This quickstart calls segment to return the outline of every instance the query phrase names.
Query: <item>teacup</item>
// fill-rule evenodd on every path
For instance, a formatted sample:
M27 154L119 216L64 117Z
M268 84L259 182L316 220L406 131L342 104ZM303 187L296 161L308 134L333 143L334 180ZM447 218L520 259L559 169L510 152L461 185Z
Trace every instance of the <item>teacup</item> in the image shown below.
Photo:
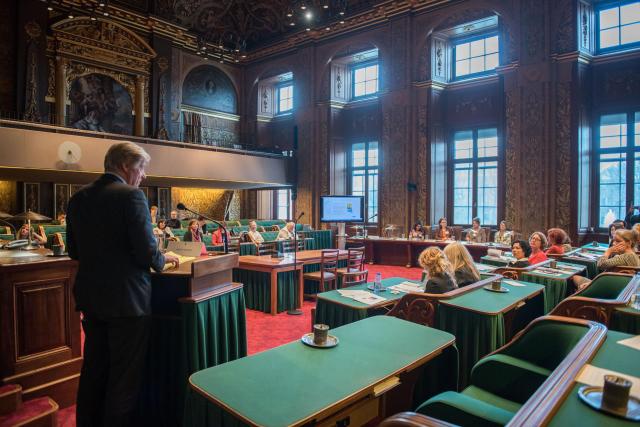
M614 409L618 408L623 409L627 407L632 383L628 379L613 375L604 375L604 384L602 398L602 406Z
M53 255L58 256L59 256L63 255L64 251L64 247L61 245L52 245L52 249Z
M491 283L491 288L494 290L500 290L502 286L501 287L501 282L500 280L496 280Z
M313 327L314 338L313 340L315 345L322 345L326 343L328 335L329 327L328 325L324 324L314 324Z
M551 269L552 268L554 269L557 268L557 261L554 259L552 259L549 265Z

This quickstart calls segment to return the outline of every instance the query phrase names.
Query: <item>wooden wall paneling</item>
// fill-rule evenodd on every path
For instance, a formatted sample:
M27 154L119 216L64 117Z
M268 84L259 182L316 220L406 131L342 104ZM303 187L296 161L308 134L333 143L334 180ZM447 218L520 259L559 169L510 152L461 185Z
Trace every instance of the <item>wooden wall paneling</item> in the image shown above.
M445 127L443 114L446 96L443 90L432 87L429 90L429 103L427 106L428 115L427 128L428 142L430 161L430 193L429 224L435 224L440 217L446 217L450 202L448 198L447 190L448 186L447 165L448 152L447 147L447 138Z

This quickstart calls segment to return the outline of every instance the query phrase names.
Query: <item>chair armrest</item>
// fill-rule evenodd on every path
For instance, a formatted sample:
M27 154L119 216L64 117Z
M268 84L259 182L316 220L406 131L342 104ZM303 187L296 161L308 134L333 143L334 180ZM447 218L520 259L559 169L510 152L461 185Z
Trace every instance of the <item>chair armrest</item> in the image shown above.
M379 427L452 427L455 425L414 412L401 412L385 419L379 425Z

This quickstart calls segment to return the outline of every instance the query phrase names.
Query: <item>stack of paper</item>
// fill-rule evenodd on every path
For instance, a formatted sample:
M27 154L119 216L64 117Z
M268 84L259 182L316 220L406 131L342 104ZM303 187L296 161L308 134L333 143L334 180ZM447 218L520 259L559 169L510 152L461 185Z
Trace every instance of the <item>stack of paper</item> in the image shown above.
M165 255L169 255L177 257L181 265L187 262L192 261L196 259L196 257L192 257L182 256L175 253L171 251L165 253ZM163 271L167 270L168 269L174 268L174 264L172 263L166 263L164 266Z
M364 290L337 290L340 295L346 298L349 298L367 305L371 305L379 303L388 300L385 298L380 296Z
M522 287L526 286L525 284L517 282L516 281L503 279L501 282L505 284L506 284L517 287Z
M415 292L420 293L424 293L424 288L421 284L407 281L391 286L386 289L388 289L397 291L405 293Z

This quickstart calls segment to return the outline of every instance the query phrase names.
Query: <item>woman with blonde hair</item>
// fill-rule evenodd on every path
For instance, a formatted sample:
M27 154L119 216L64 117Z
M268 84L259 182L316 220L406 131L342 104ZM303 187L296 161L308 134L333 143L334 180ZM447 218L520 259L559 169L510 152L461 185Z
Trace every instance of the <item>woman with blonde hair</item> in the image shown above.
M427 281L425 287L425 292L438 294L445 293L454 289L457 287L450 262L440 248L436 247L429 247L422 252L419 257L419 263L427 273Z
M480 280L480 274L471 256L466 248L460 242L455 242L447 245L444 249L444 253L451 264L458 287L462 287L476 282Z

